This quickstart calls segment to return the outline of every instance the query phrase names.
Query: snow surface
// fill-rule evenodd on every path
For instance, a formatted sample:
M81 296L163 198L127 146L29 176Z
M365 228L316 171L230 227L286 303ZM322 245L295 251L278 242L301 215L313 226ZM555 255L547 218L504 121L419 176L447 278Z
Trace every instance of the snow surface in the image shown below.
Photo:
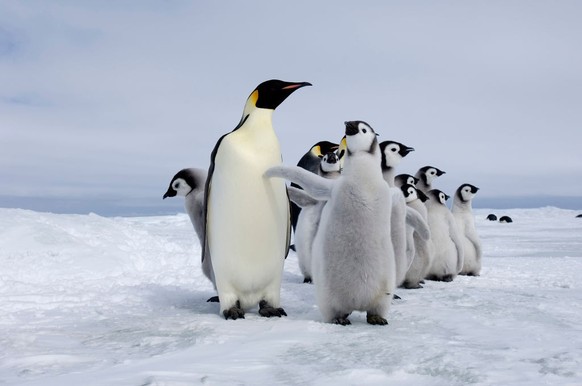
M484 246L484 263L481 277L459 277L452 283L427 282L424 289L397 291L403 300L395 300L389 313L389 327L366 325L364 313L353 313L351 327L324 324L315 304L314 287L303 283L294 253L286 260L282 291L282 305L290 316L265 320L252 310L244 320L227 321L218 315L218 304L205 301L215 293L200 271L200 247L187 215L133 218L107 218L94 215L59 215L16 209L0 209L0 384L17 385L244 385L278 384L299 385L468 385L582 385L582 222L575 211L552 208L500 210L476 209L476 225ZM503 224L484 220L489 212L511 215L515 223Z

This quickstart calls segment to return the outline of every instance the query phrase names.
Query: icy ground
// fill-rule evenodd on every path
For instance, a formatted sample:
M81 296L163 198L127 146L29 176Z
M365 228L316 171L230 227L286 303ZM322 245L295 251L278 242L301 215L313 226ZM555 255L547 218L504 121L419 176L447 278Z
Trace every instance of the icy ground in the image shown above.
M582 385L582 222L575 211L552 208L501 210L475 210L477 225L485 248L484 266L481 277L460 277L451 283L428 282L423 290L397 290L402 299L394 302L389 314L389 327L367 326L364 314L354 313L351 327L322 324L315 304L313 286L303 284L294 254L286 260L281 302L289 317L266 320L253 311L243 320L227 321L218 315L218 305L205 302L214 292L200 272L200 248L186 215L137 218L106 218L93 215L60 215L0 208L0 384L13 385L217 385L267 385L272 384L353 385ZM513 216L513 224L502 224L483 220L489 212Z

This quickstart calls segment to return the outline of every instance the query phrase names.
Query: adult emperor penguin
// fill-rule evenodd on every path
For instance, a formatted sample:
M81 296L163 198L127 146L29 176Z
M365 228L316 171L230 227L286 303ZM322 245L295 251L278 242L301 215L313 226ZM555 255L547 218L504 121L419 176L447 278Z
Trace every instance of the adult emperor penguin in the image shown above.
M334 180L323 178L299 168L281 166L270 169L266 175L286 178L301 185L314 199L327 200L313 246L313 277L316 289L316 299L324 321L344 325L350 324L348 317L353 310L366 311L368 324L387 325L386 316L395 285L393 249L389 231L390 224L391 198L388 186L382 176L380 151L374 130L367 123L360 121L345 122L347 149L341 176Z
M412 185L412 186L416 187L416 183L420 180L419 179L409 174L400 174L394 177L394 185L399 188L406 184Z
M163 200L168 197L183 196L185 208L200 242L201 248L204 244L204 202L204 192L208 171L196 168L185 168L176 173L172 179L166 192L163 196ZM202 269L203 273L212 283L216 290L216 285L210 255L208 253L202 263ZM218 297L212 297L207 301L218 301Z
M312 249L313 243L320 221L321 213L326 202L314 200L306 202L297 202L299 207L303 208L299 215L295 236L295 245L300 269L304 277L304 283L312 283ZM320 164L317 170L317 174L325 178L334 179L340 177L340 166L338 157L335 152L329 152L320 159ZM297 194L289 188L290 197L292 202L298 201L293 197Z
M320 169L320 163L325 154L335 151L339 145L328 141L320 141L312 146L309 151L302 156L297 165L298 166L317 174ZM291 202L291 224L294 232L296 229L298 218L302 208L298 206L295 203ZM301 188L295 184L291 184L291 186Z
M264 179L263 174L268 168L281 164L280 145L272 125L272 112L295 90L311 84L306 82L297 83L278 80L270 80L259 84L247 99L240 122L233 131L222 136L212 152L206 187L205 244L203 260L207 249L211 256L220 303L220 310L226 319L244 318L245 310L258 304L260 315L268 317L287 315L280 306L280 290L284 259L288 252L290 233L289 201L284 181Z
M445 172L435 167L431 166L425 166L420 168L414 176L419 179L416 184L416 188L424 192L425 194L432 189L432 182L438 177L442 176Z
M479 276L481 268L482 251L480 239L476 230L474 216L472 210L472 199L480 189L466 182L457 189L453 198L451 210L454 217L463 243L464 255L464 263L460 275Z
M410 226L407 233L407 254L413 253L413 257L411 265L406 273L404 283L401 285L405 288L410 289L423 288L420 284L426 275L431 264L434 253L431 238L423 237ZM428 218L427 209L424 203L429 199L422 191L418 190L411 184L404 184L401 188L408 206L414 209L428 222Z
M440 281L452 281L462 269L464 257L463 244L454 218L451 212L446 205L446 200L450 197L443 192L437 189L432 189L426 195L430 198L426 202L428 218L434 250L434 257L425 279Z

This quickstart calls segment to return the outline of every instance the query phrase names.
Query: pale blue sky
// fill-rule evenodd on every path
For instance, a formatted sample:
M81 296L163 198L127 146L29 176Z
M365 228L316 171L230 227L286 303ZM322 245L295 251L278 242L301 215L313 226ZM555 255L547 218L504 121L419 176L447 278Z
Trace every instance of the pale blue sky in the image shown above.
M380 140L394 139L417 149L403 161L398 171L413 174L419 167L431 164L448 172L434 184L449 194L466 181L482 188L477 197L544 195L582 196L582 23L582 3L575 1L415 1L334 1L319 4L311 1L210 2L194 1L0 1L0 207L2 196L67 198L97 202L102 199L158 205L172 175L183 167L208 167L210 153L217 139L237 125L247 96L258 83L271 78L311 82L314 86L299 90L280 106L273 116L285 163L294 164L315 141L340 139L344 120L365 120L381 134Z

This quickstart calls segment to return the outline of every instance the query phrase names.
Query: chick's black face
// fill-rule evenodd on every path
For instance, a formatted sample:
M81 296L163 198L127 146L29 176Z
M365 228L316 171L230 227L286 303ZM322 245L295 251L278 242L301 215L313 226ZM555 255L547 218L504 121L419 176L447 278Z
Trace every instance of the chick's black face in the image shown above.
M256 102L256 107L274 110L290 95L296 90L305 86L311 86L311 84L307 82L287 82L279 80L271 80L263 82L255 89L258 93L258 98Z

